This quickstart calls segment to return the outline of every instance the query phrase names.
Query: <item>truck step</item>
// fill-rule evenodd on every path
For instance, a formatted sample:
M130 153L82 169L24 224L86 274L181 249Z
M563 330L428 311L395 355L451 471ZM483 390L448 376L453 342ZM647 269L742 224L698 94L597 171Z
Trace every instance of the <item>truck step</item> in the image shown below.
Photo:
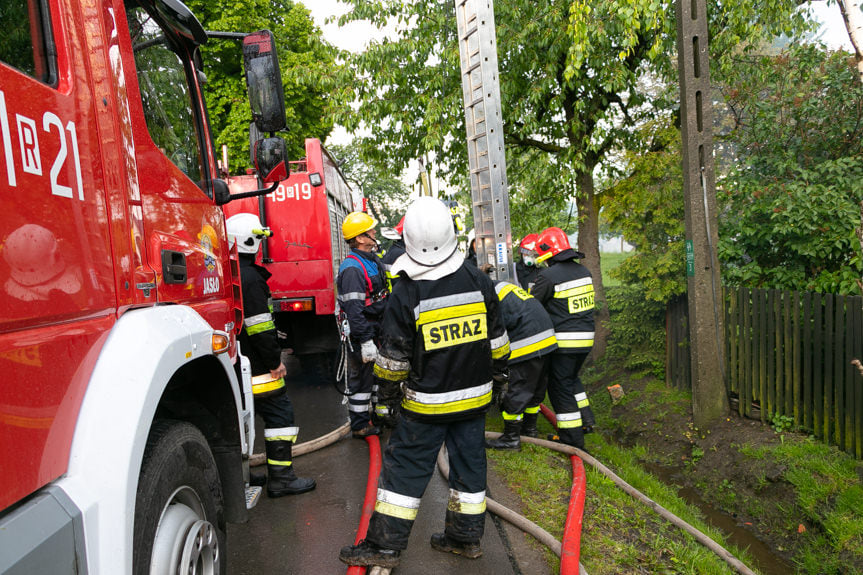
M259 500L261 496L263 488L260 486L247 486L245 490L245 494L246 508L251 509L255 507Z

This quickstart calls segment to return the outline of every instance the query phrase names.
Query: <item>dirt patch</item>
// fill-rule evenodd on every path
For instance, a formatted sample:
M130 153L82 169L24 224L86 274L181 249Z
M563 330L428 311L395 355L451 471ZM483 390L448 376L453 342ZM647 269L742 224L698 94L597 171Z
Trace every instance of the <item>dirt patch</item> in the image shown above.
M667 483L676 486L681 497L699 505L710 522L712 513L719 521L711 521L714 525L728 531L739 533L743 530L764 545L757 545L743 537L737 544L748 548L760 564L781 562L793 565L791 553L801 526L796 523L790 525L787 511L795 506L795 491L783 478L784 468L763 458L759 459L741 452L741 448L768 445L793 439L777 434L770 426L733 414L705 430L694 426L688 396L672 392L652 378L631 379L621 372L587 385L592 397L608 396L607 386L618 383L623 386L625 397L611 406L612 425L602 427L601 432L609 439L626 446L641 446L646 454L642 464ZM655 401L656 394L662 394L662 401ZM813 528L801 521L804 530ZM762 567L764 573L772 572Z

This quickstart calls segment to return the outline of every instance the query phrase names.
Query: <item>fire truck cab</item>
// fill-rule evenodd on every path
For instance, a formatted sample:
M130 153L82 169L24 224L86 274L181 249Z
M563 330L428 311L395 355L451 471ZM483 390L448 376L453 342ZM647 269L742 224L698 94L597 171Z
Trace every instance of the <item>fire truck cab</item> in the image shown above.
M217 573L224 568L226 523L246 520L246 474L253 433L251 387L234 339L242 321L237 260L228 243L221 205L230 200L226 183L217 178L215 154L202 93L199 47L208 37L195 16L178 0L27 0L3 3L0 14L0 364L4 375L0 390L0 573ZM258 33L243 47L267 60L275 51L271 35ZM281 81L262 87L246 73L251 93L254 84L259 103L277 99Z

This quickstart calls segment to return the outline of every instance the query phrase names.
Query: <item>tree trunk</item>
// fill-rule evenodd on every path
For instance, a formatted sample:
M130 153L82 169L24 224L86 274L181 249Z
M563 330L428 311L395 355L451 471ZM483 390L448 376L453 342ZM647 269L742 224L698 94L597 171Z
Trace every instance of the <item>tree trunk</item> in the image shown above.
M839 0L838 2L850 39L855 51L858 73L858 77L863 83L863 14L861 14L861 9L859 0Z
M595 360L604 356L609 332L607 324L609 315L602 275L599 247L599 202L594 192L593 169L592 164L576 174L577 189L576 194L576 204L578 211L578 250L586 255L582 262L591 273L593 280L597 310L595 314L596 324L594 346L591 357Z

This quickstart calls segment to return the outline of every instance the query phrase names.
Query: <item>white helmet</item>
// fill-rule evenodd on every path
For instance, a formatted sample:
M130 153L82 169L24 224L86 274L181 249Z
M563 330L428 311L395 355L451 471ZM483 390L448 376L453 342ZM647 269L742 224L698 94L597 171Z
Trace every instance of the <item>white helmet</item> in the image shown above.
M249 213L239 213L227 219L226 224L229 242L237 241L237 248L239 253L256 254L258 250L261 239L271 236L272 232L268 229L263 227L257 215Z
M449 209L438 199L427 196L419 198L410 205L406 213L403 233L406 251L410 258L419 263L426 266L435 266L448 259L458 247L452 219Z

